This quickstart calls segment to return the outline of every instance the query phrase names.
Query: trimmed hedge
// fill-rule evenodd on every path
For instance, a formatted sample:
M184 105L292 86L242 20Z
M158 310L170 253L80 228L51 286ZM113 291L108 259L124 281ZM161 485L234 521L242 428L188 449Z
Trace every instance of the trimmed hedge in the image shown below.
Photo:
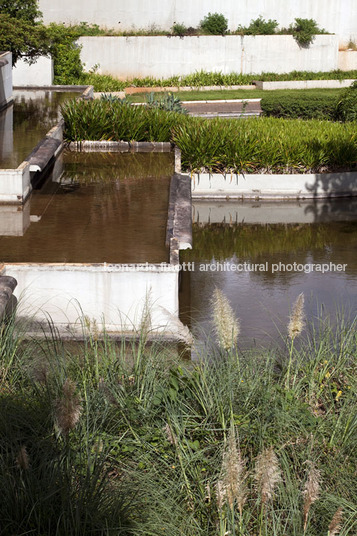
M287 94L274 94L273 92L262 98L261 103L262 110L265 116L285 118L306 119L329 119L333 120L335 116L336 101L339 94L339 90L325 94L321 91L301 92L301 90L293 91L287 90Z

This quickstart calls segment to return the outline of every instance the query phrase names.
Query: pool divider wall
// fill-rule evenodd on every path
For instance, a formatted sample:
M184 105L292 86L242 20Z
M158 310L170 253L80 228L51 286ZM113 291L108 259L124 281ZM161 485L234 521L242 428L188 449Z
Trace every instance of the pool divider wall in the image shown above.
M0 203L13 204L24 204L32 190L33 184L41 180L48 171L52 164L56 162L56 158L60 153L64 147L63 138L64 122L62 118L45 136L22 163L16 169L0 169ZM46 88L41 87L41 91L45 89L56 91L57 90L66 90L70 91L78 88L82 91L81 98L90 100L93 96L93 86L50 86ZM28 90L33 88L25 88Z

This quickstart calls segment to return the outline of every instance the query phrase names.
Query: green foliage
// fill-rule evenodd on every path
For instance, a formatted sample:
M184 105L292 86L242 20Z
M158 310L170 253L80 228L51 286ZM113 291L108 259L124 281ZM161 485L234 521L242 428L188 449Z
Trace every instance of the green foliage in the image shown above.
M327 317L318 326L310 325L293 348L284 337L280 348L263 348L259 350L221 352L214 340L202 339L202 353L189 363L172 357L168 348L159 342L146 344L144 333L138 334L138 341L117 343L105 336L102 341L84 326L84 342L69 346L55 335L41 341L22 339L12 320L1 333L0 420L0 514L2 535L29 534L59 536L113 535L140 536L222 536L227 533L295 536L303 534L303 501L302 494L311 462L321 471L321 494L310 510L307 534L311 536L327 535L330 522L338 507L344 505L342 535L349 534L357 519L357 487L355 477L357 428L356 409L357 369L356 324L340 322L333 328ZM282 477L262 514L261 494L254 478L256 458L268 447L274 449ZM66 436L61 433L56 417L66 378L73 380L81 405L79 420ZM241 477L236 465L243 462L246 472L244 500L241 510L219 502L216 483L223 478L225 468L235 480ZM238 442L231 451L230 464L222 462L228 438L233 432Z
M0 50L12 52L12 61L14 66L19 58L23 58L29 63L35 61L38 56L48 54L50 50L50 43L46 28L40 24L35 24L32 22L25 20L13 18L6 14L0 14L0 25L1 29L0 36Z
M184 109L182 105L181 100L171 93L164 94L164 96L157 97L153 91L147 97L147 106L150 108L156 108L170 112L173 112L187 114L187 110Z
M315 172L338 169L353 169L357 160L357 143L354 127L326 121L306 121L269 118L256 118L241 120L216 118L208 121L202 118L197 118L153 108L141 106L123 106L114 102L94 101L90 102L78 101L71 101L62 107L62 112L66 126L65 135L68 140L75 141L88 140L163 141L176 143L181 150L184 170L192 171L207 170L215 172L249 172L298 173Z
M337 120L342 121L357 121L357 81L354 81L350 87L344 90L343 94L337 103L335 115Z
M42 13L38 10L38 4L37 0L0 0L0 14L6 14L10 17L23 20L29 22L34 23L42 17Z
M200 23L200 28L206 33L213 35L226 35L228 28L228 21L223 14L217 13L208 13Z
M183 36L187 34L187 27L183 24L177 23L173 25L171 29L173 35L178 36Z
M307 47L314 41L316 34L322 34L326 33L325 30L319 28L316 21L314 19L310 19L296 18L295 23L291 25L289 29L292 34L298 43L302 47Z
M275 34L278 26L278 22L272 19L266 20L261 16L256 19L251 21L249 26L245 27L239 26L237 30L237 33L245 35L268 35Z
M313 119L334 119L335 113L335 103L339 90L328 92L327 94L317 90L305 92L300 90L292 91L286 90L277 94L273 91L262 98L261 103L262 110L265 116L281 117L288 118Z

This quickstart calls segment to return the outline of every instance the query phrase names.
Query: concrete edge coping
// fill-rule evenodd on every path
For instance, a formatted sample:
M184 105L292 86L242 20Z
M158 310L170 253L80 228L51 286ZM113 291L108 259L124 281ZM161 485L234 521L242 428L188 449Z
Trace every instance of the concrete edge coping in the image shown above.
M141 93L160 92L170 92L175 93L175 92L198 91L207 91L230 90L252 90L256 89L254 81L253 83L248 85L212 86L181 86L166 87L162 86L156 87L135 87L129 86L123 90L127 95Z
M113 141L93 141L83 140L85 141L71 142L66 146L69 150L81 152L109 151L124 152L171 152L173 149L173 144L169 142L135 142Z
M90 88L94 86L82 85L57 85L41 86L37 86L33 85L31 86L15 86L14 85L13 90L17 91L18 90L34 90L63 91L65 90L70 91L79 92L83 93L87 88Z
M325 192L318 192L314 190L309 191L301 189L300 185L294 187L294 190L288 191L272 191L271 185L280 174L217 174L207 173L193 174L189 175L191 179L191 184L201 179L211 179L217 177L225 179L229 177L238 179L241 176L244 180L256 178L267 180L267 191L261 190L261 185L256 189L253 184L246 190L240 186L240 191L235 192L231 190L224 191L224 188L220 188L215 191L208 193L206 189L201 192L192 190L192 199L210 199L227 200L231 199L264 200L278 201L283 200L319 199L338 198L357 197L357 172L350 171L350 172L318 174L291 174L292 178L300 178L304 180L310 179L314 177L321 180L325 176L334 176L339 179L344 178L347 182L349 178L356 184L355 188L343 190L332 189Z
M262 98L256 98L254 99L237 99L217 100L206 100L186 101L181 101L182 105L187 104L213 104L218 103L216 104L225 103L253 103L257 102L257 103L261 102Z
M169 272L171 267L173 273L177 270L171 262L163 261L160 263L151 263L147 262L143 263L121 263L113 264L104 262L102 263L61 263L15 262L8 262L4 263L3 268L6 272L6 267L16 267L19 271L28 269L29 267L38 269L39 271L51 269L61 271L77 271L75 272L87 271L96 272L94 271L107 272L139 272L141 268L143 272L152 271L159 271L163 268Z

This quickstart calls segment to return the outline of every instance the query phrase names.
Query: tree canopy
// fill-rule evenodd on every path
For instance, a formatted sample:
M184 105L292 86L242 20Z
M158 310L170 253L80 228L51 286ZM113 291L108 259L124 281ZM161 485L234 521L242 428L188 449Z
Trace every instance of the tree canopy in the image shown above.
M34 23L42 17L42 13L39 11L38 6L37 0L0 0L0 14L6 14L13 18L23 20Z
M7 14L0 13L0 51L12 51L12 63L15 64L19 58L23 58L29 63L34 62L39 55L48 55L50 48L50 42L47 30L42 24L38 24L22 19L13 18Z

